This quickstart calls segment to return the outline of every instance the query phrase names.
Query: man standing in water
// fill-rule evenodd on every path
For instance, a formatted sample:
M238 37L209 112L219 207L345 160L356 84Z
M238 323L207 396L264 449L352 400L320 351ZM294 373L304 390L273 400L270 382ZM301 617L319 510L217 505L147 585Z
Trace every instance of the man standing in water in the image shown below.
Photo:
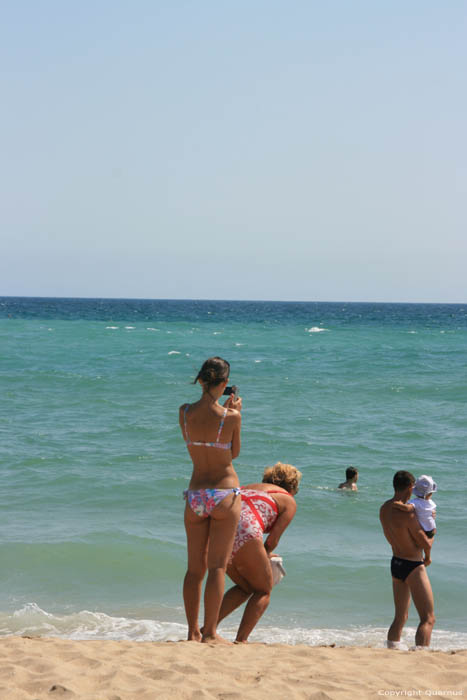
M433 627L435 620L433 595L426 568L431 562L430 556L432 540L427 537L422 529L414 512L404 512L393 506L394 501L408 502L416 479L409 471L398 471L393 477L394 496L382 505L380 511L380 519L385 536L393 550L391 565L395 611L395 617L388 631L387 644L389 648L398 648L403 628L408 616L410 601L412 597L420 618L415 638L415 646L429 646Z

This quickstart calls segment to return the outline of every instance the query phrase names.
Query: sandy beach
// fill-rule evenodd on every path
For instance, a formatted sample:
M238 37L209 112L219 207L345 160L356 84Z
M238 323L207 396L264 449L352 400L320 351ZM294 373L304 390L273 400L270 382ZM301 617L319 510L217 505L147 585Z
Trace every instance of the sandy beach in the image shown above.
M0 700L39 700L54 698L79 698L83 700L198 700L214 698L221 700L250 699L254 700L293 699L317 700L353 698L402 697L461 697L467 694L467 650L452 652L409 652L357 647L320 647L255 644L224 646L214 646L183 642L158 643L115 641L78 641L44 638L7 637L0 639Z

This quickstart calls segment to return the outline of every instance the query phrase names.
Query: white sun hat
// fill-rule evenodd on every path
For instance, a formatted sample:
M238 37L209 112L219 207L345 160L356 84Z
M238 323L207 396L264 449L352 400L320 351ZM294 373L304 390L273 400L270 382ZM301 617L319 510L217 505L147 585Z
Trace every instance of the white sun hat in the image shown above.
M437 485L434 481L431 476L425 475L421 475L416 481L414 487L414 492L418 497L424 498L427 494L437 492Z

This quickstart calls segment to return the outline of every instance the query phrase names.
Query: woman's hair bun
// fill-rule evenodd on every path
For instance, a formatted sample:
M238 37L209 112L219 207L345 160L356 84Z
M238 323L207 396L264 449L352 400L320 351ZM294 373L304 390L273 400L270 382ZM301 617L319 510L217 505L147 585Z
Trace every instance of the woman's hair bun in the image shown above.
M218 385L220 383L228 379L230 371L230 364L226 361L219 357L215 356L205 361L202 366L195 379L194 383L201 381L209 390L209 387Z

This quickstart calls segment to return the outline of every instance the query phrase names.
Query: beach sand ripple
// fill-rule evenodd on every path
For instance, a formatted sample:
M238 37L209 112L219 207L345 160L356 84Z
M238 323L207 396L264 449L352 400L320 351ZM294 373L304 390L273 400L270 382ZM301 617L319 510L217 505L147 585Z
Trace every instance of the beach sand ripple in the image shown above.
M363 698L440 695L453 697L467 695L467 650L452 653L423 651L411 652L359 647L321 647L254 644L227 646L214 646L180 642L75 641L62 639L5 637L0 639L0 700L50 700L54 698L89 700L256 700L284 699L291 700L342 700L354 697Z
M351 697L366 698L389 697L398 695L428 697L429 693L454 697L467 693L467 652L409 652L359 647L320 647L255 644L228 646L214 646L181 642L157 642L75 641L60 639L7 637L0 639L0 700L44 700L54 698L78 698L82 700L137 700L270 700L277 698L292 700L337 700Z

